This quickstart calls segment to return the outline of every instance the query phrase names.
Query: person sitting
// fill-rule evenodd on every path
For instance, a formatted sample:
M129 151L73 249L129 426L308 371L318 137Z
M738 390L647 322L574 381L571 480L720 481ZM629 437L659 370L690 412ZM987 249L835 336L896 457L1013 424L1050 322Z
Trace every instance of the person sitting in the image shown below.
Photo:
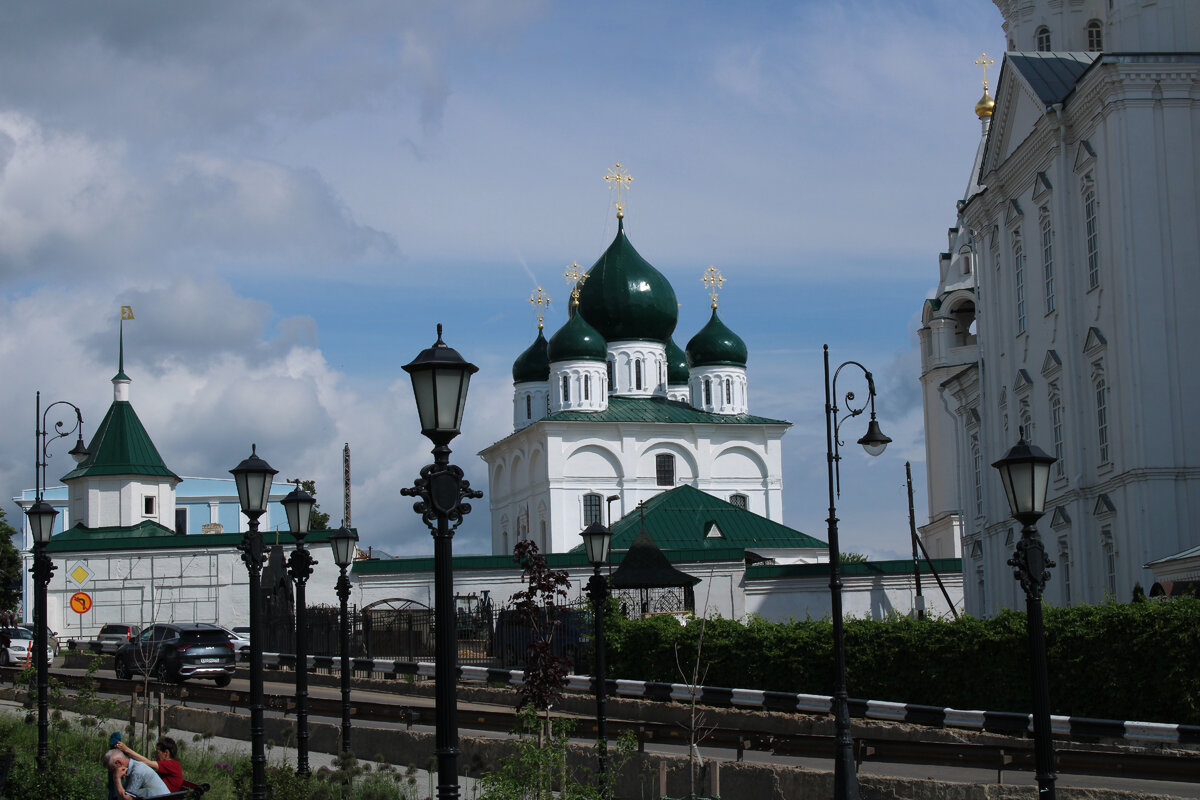
M122 742L117 742L114 746L128 757L146 765L156 772L171 792L177 792L182 789L183 779L181 767L178 757L178 749L175 740L170 737L161 737L155 745L155 760L149 759L137 753Z
M114 748L106 752L101 760L111 776L115 796L121 800L129 800L133 798L152 798L170 794L170 791L157 773L144 764L131 760L119 750Z

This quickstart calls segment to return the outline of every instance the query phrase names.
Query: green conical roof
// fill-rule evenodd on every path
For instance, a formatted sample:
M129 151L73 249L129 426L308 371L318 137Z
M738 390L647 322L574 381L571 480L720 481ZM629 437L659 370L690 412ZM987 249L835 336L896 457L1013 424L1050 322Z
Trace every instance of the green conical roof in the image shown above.
M84 477L104 475L130 475L164 477L180 480L165 464L132 407L128 401L116 400L112 404L88 446L89 454L85 461L63 477L63 481Z
M747 348L743 341L720 320L714 307L709 321L689 342L686 349L687 361L690 367L726 365L745 367L748 359Z
M593 360L602 362L607 360L607 345L600 333L584 319L584 315L576 308L567 322L549 340L547 348L548 359L550 363L572 360Z
M548 353L548 344L543 334L543 329L539 326L537 337L529 347L518 356L512 367L512 375L514 383L545 381L549 379L549 369L550 361Z
M667 340L666 350L668 386L688 385L689 380L689 372L686 354L672 338Z
M678 302L669 281L634 249L623 229L623 219L619 219L617 235L605 252L589 270L580 291L579 306L606 341L637 340L668 341L678 320Z

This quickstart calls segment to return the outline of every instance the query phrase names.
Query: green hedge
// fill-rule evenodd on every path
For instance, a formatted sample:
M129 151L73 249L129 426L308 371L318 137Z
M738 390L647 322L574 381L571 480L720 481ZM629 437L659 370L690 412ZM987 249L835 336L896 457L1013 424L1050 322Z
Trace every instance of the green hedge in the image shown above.
M1182 599L1068 608L1044 608L1052 713L1099 718L1200 724L1200 599ZM847 619L845 626L848 689L851 697L965 709L1030 712L1030 680L1025 613L1008 611L989 619L925 620L895 617L882 621ZM716 617L705 622L700 683L705 685L829 695L833 687L832 624L827 619L771 623L753 617L747 624ZM683 683L690 677L701 627L699 619L683 625L668 616L628 622L617 617L607 632L609 677Z

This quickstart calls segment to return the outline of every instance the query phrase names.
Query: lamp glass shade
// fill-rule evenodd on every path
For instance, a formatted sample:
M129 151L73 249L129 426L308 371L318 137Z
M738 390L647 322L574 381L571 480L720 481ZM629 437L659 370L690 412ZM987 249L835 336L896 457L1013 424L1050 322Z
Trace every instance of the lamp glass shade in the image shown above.
M310 528L311 512L316 504L315 497L298 486L281 500L286 512L290 531L299 539L308 533Z
M234 476L238 492L241 511L248 516L258 516L266 511L272 484L272 478L278 471L270 467L268 463L256 455L256 446L252 444L252 454L230 471Z
M69 452L69 454L77 464L82 463L87 459L90 454L86 447L80 434L74 447Z
M1057 460L1034 445L1030 445L1022 438L1004 457L992 464L1000 473L1012 517L1024 523L1031 523L1044 514L1045 503L1051 465Z
M592 522L581 534L583 539L588 560L593 566L599 566L608 562L612 533L610 529L598 522Z
M38 544L45 544L49 542L52 536L55 519L58 513L51 505L43 500L39 499L25 512L30 524L31 532L34 542Z
M442 327L439 323L437 340L433 346L423 351L411 362L403 367L410 375L423 434L435 441L447 442L460 432L470 378L478 369L445 344L441 335Z
M344 526L333 534L329 538L335 564L340 568L346 567L353 561L358 535Z
M884 452L887 446L892 440L882 432L876 419L872 416L866 434L857 441L871 457L879 456Z

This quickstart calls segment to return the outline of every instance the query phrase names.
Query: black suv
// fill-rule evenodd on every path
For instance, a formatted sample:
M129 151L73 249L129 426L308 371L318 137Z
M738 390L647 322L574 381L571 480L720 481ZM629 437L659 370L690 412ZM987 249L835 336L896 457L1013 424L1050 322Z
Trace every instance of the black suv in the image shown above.
M236 667L235 650L224 630L209 623L169 623L152 625L134 639L121 646L114 655L116 678L127 679L136 673L150 675L164 681L179 682L191 678L214 679L218 687L229 685Z

